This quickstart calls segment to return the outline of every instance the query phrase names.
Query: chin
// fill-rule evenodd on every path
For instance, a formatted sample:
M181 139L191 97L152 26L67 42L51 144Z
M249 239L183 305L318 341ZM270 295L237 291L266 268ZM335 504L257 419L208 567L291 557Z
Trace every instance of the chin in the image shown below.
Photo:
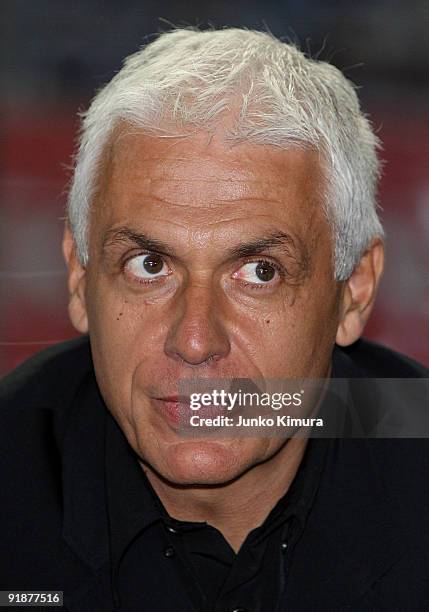
M230 441L226 443L210 441L193 441L182 441L172 445L167 448L162 459L162 468L160 472L163 477L171 482L180 485L221 485L233 480L243 472L247 466L243 466L243 456L235 451Z

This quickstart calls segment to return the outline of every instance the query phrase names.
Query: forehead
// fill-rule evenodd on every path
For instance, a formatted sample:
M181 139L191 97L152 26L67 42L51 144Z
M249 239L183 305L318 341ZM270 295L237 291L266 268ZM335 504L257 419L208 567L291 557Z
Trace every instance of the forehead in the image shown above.
M148 230L147 224L162 224L170 230L182 228L188 232L214 232L217 228L221 233L227 225L234 232L248 233L259 226L275 227L297 233L301 239L315 226L318 232L327 230L322 208L323 179L319 156L315 151L292 148L286 150L275 146L225 143L221 138L204 133L184 138L164 138L145 135L138 131L127 130L117 133L106 152L100 179L98 195L94 203L93 220L100 231L124 224L130 224L136 229Z

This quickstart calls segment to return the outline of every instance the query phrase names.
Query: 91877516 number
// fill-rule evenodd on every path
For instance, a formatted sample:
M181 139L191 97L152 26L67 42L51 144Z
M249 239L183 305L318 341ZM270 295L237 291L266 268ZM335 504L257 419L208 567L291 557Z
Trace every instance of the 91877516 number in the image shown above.
M6 607L42 606L63 607L63 591L39 591L33 590L31 591L0 591L0 606Z

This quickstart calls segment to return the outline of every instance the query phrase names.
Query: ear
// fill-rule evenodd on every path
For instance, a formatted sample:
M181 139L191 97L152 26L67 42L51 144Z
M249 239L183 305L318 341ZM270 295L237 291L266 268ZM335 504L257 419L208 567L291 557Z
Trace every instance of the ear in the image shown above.
M348 346L357 340L362 334L371 313L378 285L382 274L384 263L384 246L381 238L376 237L365 252L349 279L344 283L340 305L340 322L337 330L336 343L341 346Z
M84 333L88 333L88 321L86 309L85 298L86 268L81 264L77 255L75 242L69 225L66 223L64 231L62 246L64 256L68 270L69 303L68 308L70 320L77 331Z

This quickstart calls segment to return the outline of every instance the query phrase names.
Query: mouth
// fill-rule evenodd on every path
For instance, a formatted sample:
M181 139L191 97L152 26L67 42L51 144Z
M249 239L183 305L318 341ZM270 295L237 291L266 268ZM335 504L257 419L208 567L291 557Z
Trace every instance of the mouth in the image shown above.
M157 397L153 399L155 409L172 425L177 429L179 427L187 429L190 425L190 417L197 414L198 416L206 418L213 418L219 415L225 414L227 411L225 407L217 405L207 405L201 406L197 411L190 409L190 398L186 396L172 395L171 396Z

